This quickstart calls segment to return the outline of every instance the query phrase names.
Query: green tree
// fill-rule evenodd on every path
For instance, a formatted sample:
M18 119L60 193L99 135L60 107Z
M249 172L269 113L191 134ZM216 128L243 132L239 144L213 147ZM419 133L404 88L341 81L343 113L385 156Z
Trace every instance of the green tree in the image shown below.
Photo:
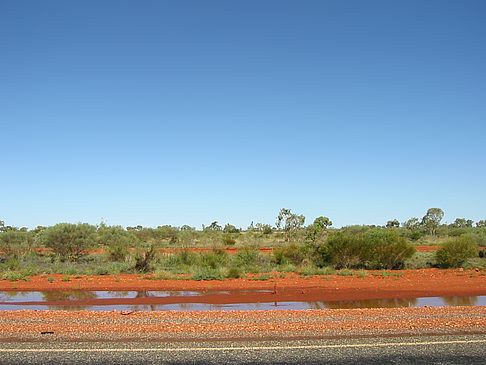
M421 223L418 218L414 217L412 218L411 218L402 224L404 228L412 230L416 230L420 229L421 225Z
M282 208L279 213L276 224L277 228L279 229L282 227L285 233L286 239L289 242L291 235L304 225L305 220L305 216L292 213L290 209ZM282 225L283 222L283 227Z
M476 227L480 228L482 227L486 227L486 220L480 220L476 223Z
M398 227L400 226L400 222L396 219L392 220L389 220L386 225L387 228Z
M226 224L223 230L226 233L240 233L240 229L236 228L235 226L228 223L229 224Z
M213 221L208 227L203 228L204 231L222 231L222 227L219 225L217 221Z
M259 223L256 224L256 229L266 235L271 234L273 230L271 226L272 225L267 224Z
M317 218L316 218L313 223L309 228L309 233L307 237L313 241L314 242L316 242L321 235L322 237L322 233L326 231L328 227L332 226L332 221L327 217L322 216Z
M461 218L456 218L455 220L450 226L454 228L468 228L472 227L473 223L473 221L469 219Z
M422 224L428 231L431 235L435 236L438 228L442 219L444 215L444 212L439 208L430 208L422 219Z

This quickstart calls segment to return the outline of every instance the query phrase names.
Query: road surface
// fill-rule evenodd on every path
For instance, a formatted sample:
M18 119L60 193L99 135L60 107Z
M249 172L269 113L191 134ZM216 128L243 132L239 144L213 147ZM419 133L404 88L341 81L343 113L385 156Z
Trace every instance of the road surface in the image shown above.
M0 364L178 364L190 363L195 364L211 363L218 364L320 364L324 363L343 364L486 364L486 334L470 335L388 337L368 338L337 338L313 340L257 341L246 341L162 342L105 342L101 341L83 342L50 342L46 341L14 342L0 342Z

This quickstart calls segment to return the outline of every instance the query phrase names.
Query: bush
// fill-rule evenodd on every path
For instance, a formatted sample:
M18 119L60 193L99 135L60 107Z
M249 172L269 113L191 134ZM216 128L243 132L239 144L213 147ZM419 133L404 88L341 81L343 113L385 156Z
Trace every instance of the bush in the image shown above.
M395 269L402 268L406 260L410 258L416 251L414 247L406 242L405 237L400 236L397 232L388 230L370 230L362 234L353 234L340 232L332 236L323 244L317 247L318 263L321 267L329 263L338 268L380 268Z
M372 259L373 252L373 248L370 243L363 239L363 236L349 233L340 232L329 237L325 243L317 247L318 259L318 266L326 266L327 264L331 264L336 268L353 268L364 267L366 263Z
M236 240L234 239L230 233L224 233L222 236L223 244L226 245L234 245L236 244Z
M295 244L291 244L274 250L276 251L273 252L275 264L282 265L289 263L297 266L302 264L302 262L306 256L305 248L300 247Z
M409 235L408 233L408 238L413 241L416 241L423 237L425 235L422 232L418 231L410 231Z
M135 236L129 232L125 230L120 226L106 226L103 222L97 230L96 238L96 242L100 245L107 246L108 258L112 261L124 261L129 253L128 248L131 247L136 246L137 240Z
M373 250L373 255L370 263L368 264L369 268L376 269L403 269L405 261L412 257L416 250L416 248L408 243L404 237L393 231L384 231L378 230L368 232L364 235L364 239L372 244Z
M440 267L447 268L451 268L460 267L467 259L475 257L478 255L478 250L477 246L471 238L462 236L452 241L450 241L442 245L443 246L436 251L436 259Z
M192 280L198 280L196 281L207 280L223 280L226 278L224 274L221 269L216 269L205 267L206 268L201 268L196 271L191 277Z
M8 230L8 231L0 233L0 248L5 249L8 251L13 250L20 250L28 248L32 246L34 240L33 237L34 237L32 232L26 232L20 231Z
M228 254L223 250L215 250L215 251L205 254L200 254L200 265L203 267L211 268L212 269L216 269L222 267L223 267L228 263L229 259Z
M234 264L239 267L244 267L246 268L256 266L258 263L259 257L260 255L258 251L249 249L246 249L238 251L233 260Z
M110 246L107 251L107 255L109 260L111 261L118 262L123 262L129 254L129 251L127 247L120 245L113 245L115 246Z
M152 268L153 263L155 259L155 255L156 253L154 245L151 245L149 249L137 251L136 255L135 256L135 262L134 269L139 272L144 273L149 272Z
M240 278L241 276L241 270L237 267L231 267L228 271L226 277L232 279Z
M53 251L64 259L65 258L75 259L82 255L89 248L93 245L95 238L96 227L88 224L76 224L60 223L45 229L37 236L41 244L46 247L50 247Z

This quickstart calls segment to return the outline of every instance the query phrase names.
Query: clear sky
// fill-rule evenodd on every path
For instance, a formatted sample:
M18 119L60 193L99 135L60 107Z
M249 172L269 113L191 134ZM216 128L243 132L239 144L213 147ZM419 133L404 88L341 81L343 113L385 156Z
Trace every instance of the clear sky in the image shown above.
M385 224L387 220L422 217L430 207L442 208L449 223L457 217L486 220L486 2L482 0L312 1L255 0L131 1L0 0L0 219L11 225L32 227L63 222L100 222L101 218L111 225L206 225L214 221L247 227L251 221L273 224L281 207L307 216L306 225L319 215L328 216L336 226L355 224Z

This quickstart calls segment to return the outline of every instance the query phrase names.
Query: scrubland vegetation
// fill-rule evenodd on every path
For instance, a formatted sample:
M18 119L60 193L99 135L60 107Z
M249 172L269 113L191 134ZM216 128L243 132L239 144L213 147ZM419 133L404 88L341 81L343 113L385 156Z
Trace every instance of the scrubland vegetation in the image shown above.
M181 227L161 226L156 228L109 226L104 223L98 225L61 223L48 227L38 227L32 230L7 226L0 220L0 278L10 280L27 280L31 275L56 273L67 275L99 275L129 273L153 274L152 279L190 279L203 280L245 277L249 274L255 280L263 280L295 271L301 275L329 275L338 270L339 275L355 274L359 277L366 276L366 270L396 270L405 268L454 267L474 267L485 268L486 221L475 222L461 217L450 224L441 224L444 212L437 208L430 208L422 219L412 218L402 223L392 219L382 226L348 226L338 229L332 228L332 221L326 217L318 217L309 225L305 226L305 217L294 213L289 209L282 209L277 216L275 226L262 223L252 224L244 230L229 224L222 226L215 221L199 230L186 225ZM415 245L441 245L436 252L417 252ZM211 248L210 252L192 252L187 248ZM234 247L240 249L234 254L230 254L222 248ZM271 253L263 253L257 248L275 247ZM164 253L163 248L180 248L177 252Z

